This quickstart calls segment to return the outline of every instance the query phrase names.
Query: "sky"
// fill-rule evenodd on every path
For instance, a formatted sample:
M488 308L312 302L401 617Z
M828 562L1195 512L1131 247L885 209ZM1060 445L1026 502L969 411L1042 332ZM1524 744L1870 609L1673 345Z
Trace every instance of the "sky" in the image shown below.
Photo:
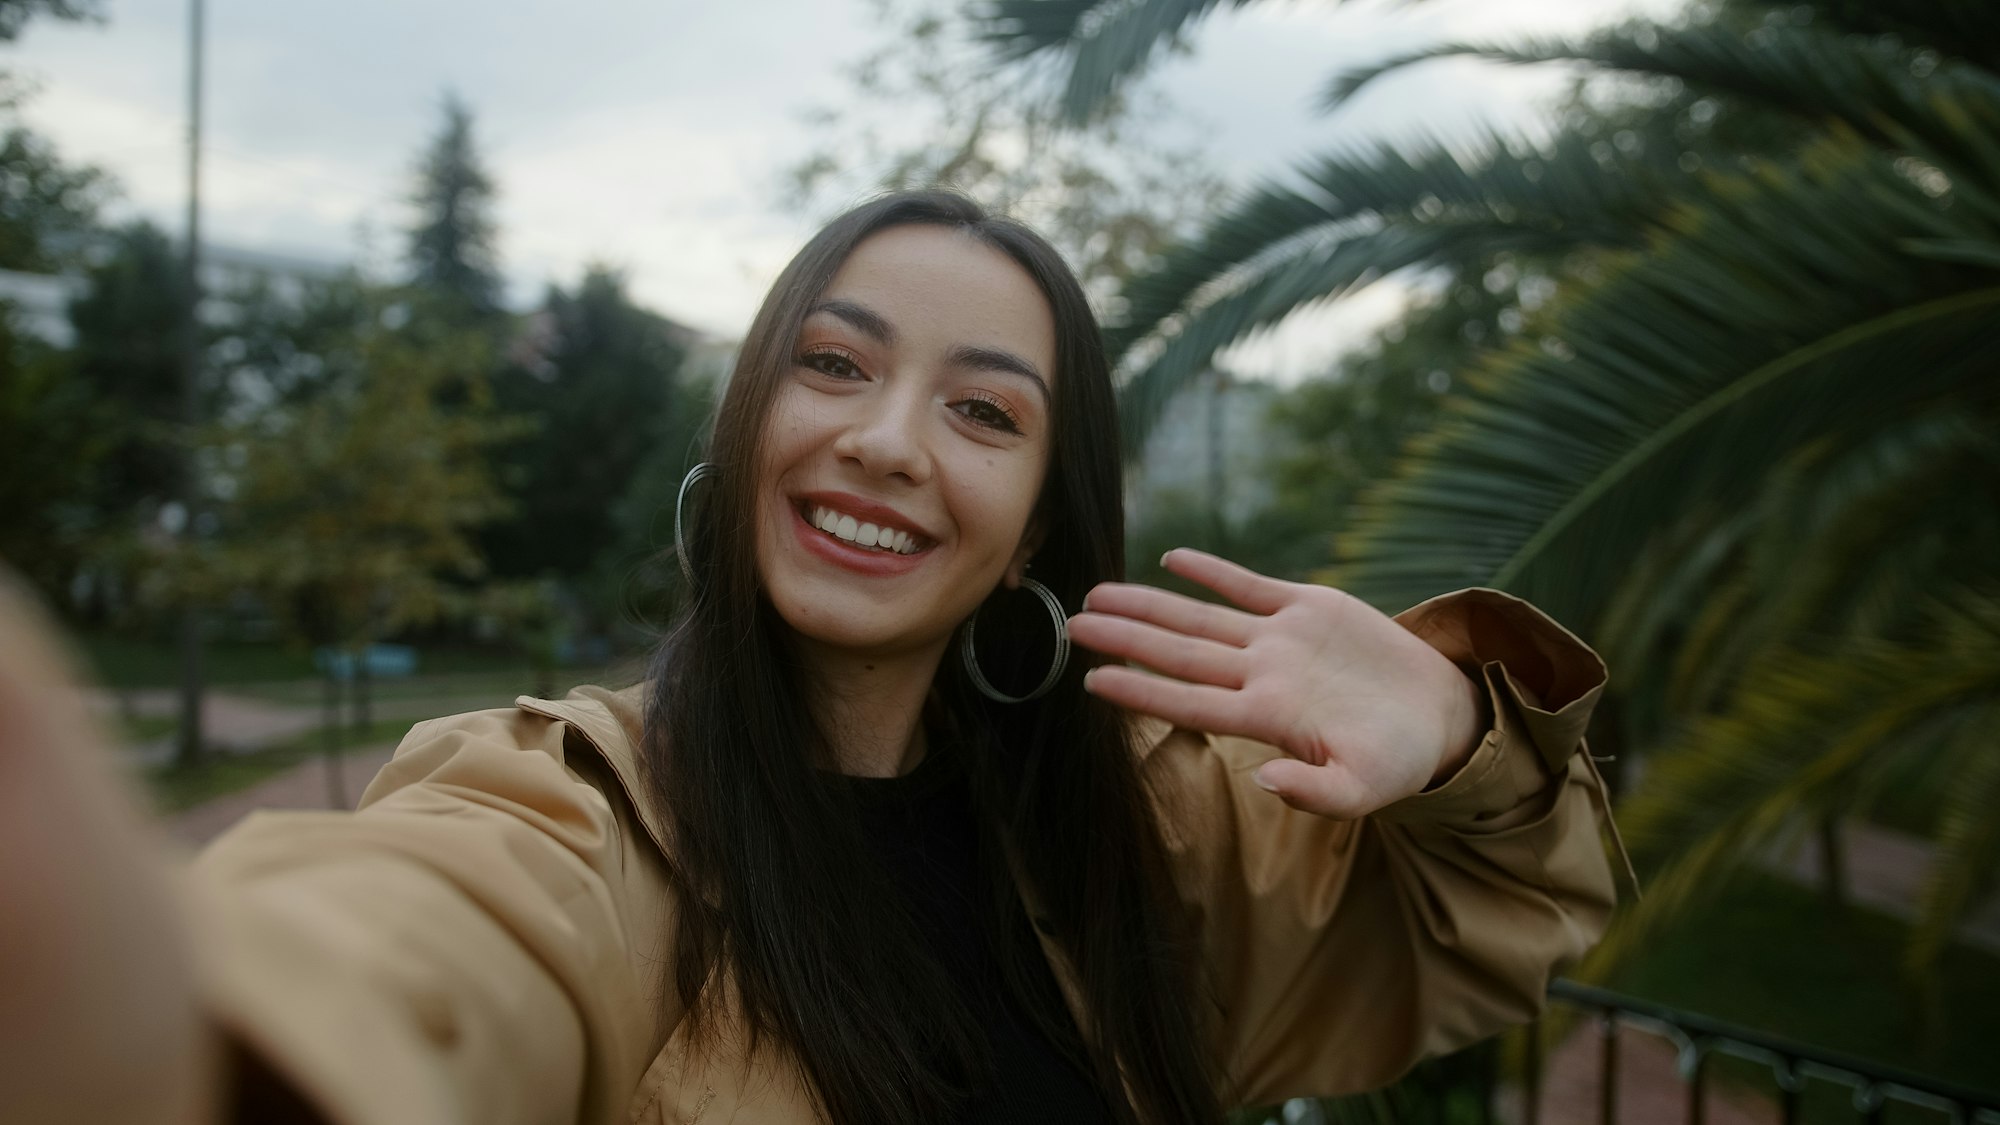
M572 285L593 262L623 269L636 298L657 311L726 340L741 334L769 282L810 232L813 220L782 205L781 172L816 143L807 111L855 104L844 69L885 37L866 0L578 0L562 4L517 0L208 0L203 224L207 241L394 270L418 153L438 127L444 91L456 91L476 112L476 138L496 185L500 251L513 303L527 305L550 283ZM1431 135L1463 138L1482 126L1529 130L1565 75L1461 62L1430 64L1384 81L1329 118L1310 106L1329 73L1429 41L1583 30L1635 14L1672 12L1679 0L1357 0L1346 4L1269 0L1207 19L1194 33L1192 54L1167 60L1148 79L1186 113L1170 127L1196 137L1232 185L1280 175L1299 157L1340 144ZM123 185L113 217L145 216L178 233L184 224L188 0L107 0L104 24L33 23L4 54L33 92L21 114L70 160L103 166ZM1243 374L1295 377L1352 344L1401 307L1402 289L1380 285L1232 355Z

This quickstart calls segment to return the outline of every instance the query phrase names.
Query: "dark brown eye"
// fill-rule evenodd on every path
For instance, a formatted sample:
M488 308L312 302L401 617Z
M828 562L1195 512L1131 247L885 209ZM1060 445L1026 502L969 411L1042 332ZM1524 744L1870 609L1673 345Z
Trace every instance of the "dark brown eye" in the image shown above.
M852 358L842 353L830 351L817 351L805 354L798 360L801 364L836 379L850 379L859 377L860 370Z
M975 395L954 404L956 409L968 419L981 426L1007 433L1017 434L1021 432L1018 422L1012 411L999 401L982 396Z

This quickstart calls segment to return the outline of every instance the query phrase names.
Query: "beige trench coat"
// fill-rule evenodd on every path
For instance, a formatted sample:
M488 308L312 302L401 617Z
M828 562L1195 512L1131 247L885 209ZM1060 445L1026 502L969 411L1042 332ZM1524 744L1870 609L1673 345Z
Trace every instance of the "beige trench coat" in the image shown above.
M673 900L662 872L662 821L638 782L639 692L581 688L559 701L520 698L515 707L429 721L415 727L364 795L359 813L257 813L208 848L190 871L188 894L208 1006L223 1029L341 1125L588 1123L791 1125L815 1120L808 1098L780 1051L747 1056L728 1022L706 1050L691 1050L671 980ZM1163 815L1179 890L1194 913L1220 1015L1214 1048L1239 1104L1362 1090L1389 1082L1420 1058L1451 1050L1533 1016L1552 977L1586 950L1605 926L1615 892L1599 830L1610 827L1599 777L1580 741L1605 673L1593 651L1526 603L1495 591L1469 590L1424 602L1396 619L1486 684L1497 720L1468 762L1442 785L1350 822L1296 812L1249 780L1272 747L1156 725L1146 728L1144 769L1172 798ZM1045 945L1051 968L1074 1000L1074 977L1059 949ZM1019 887L1032 917L1033 888Z

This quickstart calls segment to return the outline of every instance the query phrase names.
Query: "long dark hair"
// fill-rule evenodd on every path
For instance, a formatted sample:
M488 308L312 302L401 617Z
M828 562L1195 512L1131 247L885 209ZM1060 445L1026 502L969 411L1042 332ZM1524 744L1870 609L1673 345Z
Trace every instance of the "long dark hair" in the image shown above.
M689 513L694 596L653 659L643 752L650 784L669 825L669 869L678 893L675 982L698 1044L732 983L754 1047L774 1038L793 1054L827 1118L836 1125L923 1125L943 1118L990 1071L980 1032L896 900L862 836L850 792L828 781L834 763L783 623L758 586L754 522L759 442L776 388L789 374L802 321L854 247L877 230L913 223L958 229L1007 254L1034 278L1052 309L1058 344L1050 467L1036 513L1045 537L1032 569L1073 613L1092 585L1122 577L1122 501L1115 401L1097 329L1082 290L1056 251L1029 229L949 192L888 195L841 215L811 239L781 274L753 321L717 415L708 458L718 469ZM1039 899L1037 921L1074 965L1086 1014L1081 1035L1027 984L1039 948L1024 927L995 927L994 938L1012 987L1054 1042L1090 1069L1119 1121L1215 1122L1221 1119L1189 931L1173 891L1153 799L1142 786L1124 713L1084 692L1080 657L1049 693L1029 704L997 705L973 691L953 648L936 674L929 720L965 767L982 828L994 909L1012 908L1008 856ZM1051 630L1041 613L981 614L981 666L1003 689L1018 693L1047 669ZM1013 638L1004 633L1009 618L1044 622Z

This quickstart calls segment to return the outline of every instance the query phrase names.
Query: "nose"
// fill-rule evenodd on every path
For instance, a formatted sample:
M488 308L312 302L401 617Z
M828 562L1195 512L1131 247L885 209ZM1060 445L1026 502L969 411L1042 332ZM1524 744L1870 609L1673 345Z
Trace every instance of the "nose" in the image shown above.
M933 463L925 441L924 422L928 396L917 379L891 380L875 393L856 397L854 411L833 444L834 455L856 465L873 478L900 477L912 484L928 481Z

